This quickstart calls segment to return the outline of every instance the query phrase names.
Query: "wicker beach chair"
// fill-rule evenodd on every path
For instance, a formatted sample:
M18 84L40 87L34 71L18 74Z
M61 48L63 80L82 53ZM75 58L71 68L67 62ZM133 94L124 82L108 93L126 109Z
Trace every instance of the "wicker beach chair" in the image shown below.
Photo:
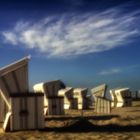
M105 84L101 84L103 85L100 85L91 89L91 94L93 95L94 99L94 106L95 112L100 113L106 113L104 114L108 113L107 114L111 112L111 100L107 99L106 96L107 85Z
M112 89L109 90L109 91L111 98L111 107L113 108L117 107L117 103L118 101L117 97L115 93L115 89L116 90L120 89L120 87Z
M122 88L114 90L114 95L116 98L116 107L120 107L131 106L132 104L132 99L131 92L129 88Z
M78 105L77 98L74 98L74 94L73 90L75 90L71 87L67 87L64 89L60 89L58 92L58 96L63 96L64 98L64 109L77 109L78 107Z
M59 80L55 80L53 81L52 81L41 83L36 84L33 86L34 92L40 92L44 94L44 114L47 115L64 115L64 97L60 96L58 96L58 91L61 89L65 88L65 85Z
M88 103L87 93L88 89L86 88L75 88L73 92L74 94L74 98L76 98L78 103L78 109L83 109L81 110L85 109L88 109L89 108Z
M6 104L6 110L3 115L4 116L2 121L4 122L3 127L5 131L8 130L12 131L19 130L26 130L44 128L44 117L42 113L43 113L43 95L41 94L33 94L29 93L28 80L28 62L30 58L31 57L26 57L9 65L0 69L0 86L1 100L4 101L4 107ZM40 114L38 115L36 117L36 114ZM37 123L38 125L35 124Z

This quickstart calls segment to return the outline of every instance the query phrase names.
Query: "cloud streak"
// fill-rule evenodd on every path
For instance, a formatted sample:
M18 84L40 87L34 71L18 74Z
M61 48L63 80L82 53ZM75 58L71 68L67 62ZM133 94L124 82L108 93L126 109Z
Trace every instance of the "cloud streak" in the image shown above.
M112 68L105 70L99 72L98 74L103 76L104 74L104 76L116 74L121 73L122 73L126 72L124 73L128 72L132 72L134 70L139 69L140 65L138 64L133 64L135 65L124 66L120 68L115 67L117 68Z
M118 68L113 68L113 69L102 71L98 74L101 75L109 75L116 74L122 72L122 70Z
M116 48L131 41L133 37L139 35L139 29L135 27L135 22L140 17L136 16L137 12L134 12L125 14L121 13L121 9L116 8L110 9L105 11L85 14L81 15L75 14L66 14L62 16L58 17L48 17L39 21L36 23L20 21L16 23L15 27L13 29L5 31L2 34L5 40L5 43L9 43L16 46L21 45L25 47L30 49L34 49L41 53L46 55L49 57L65 57L82 55L92 53L100 52Z

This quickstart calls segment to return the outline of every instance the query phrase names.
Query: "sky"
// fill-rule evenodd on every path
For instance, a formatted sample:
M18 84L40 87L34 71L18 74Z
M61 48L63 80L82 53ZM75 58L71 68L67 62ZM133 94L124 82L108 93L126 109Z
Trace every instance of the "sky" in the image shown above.
M31 55L31 59L29 63L29 77L30 89L36 83L60 79L68 86L77 87L86 87L91 88L100 84L105 83L108 85L108 89L119 87L129 87L133 90L137 90L140 89L140 25L140 0L19 0L0 0L0 19L1 17L0 26L0 67L2 67L26 56Z

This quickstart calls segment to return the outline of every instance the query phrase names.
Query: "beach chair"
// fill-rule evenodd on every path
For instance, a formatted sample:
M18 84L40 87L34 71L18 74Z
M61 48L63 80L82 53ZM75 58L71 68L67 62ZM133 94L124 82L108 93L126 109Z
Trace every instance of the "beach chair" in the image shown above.
M73 92L74 94L74 98L76 98L78 103L78 109L88 109L89 105L88 107L87 93L88 89L86 88L75 88Z
M60 89L58 92L58 96L63 96L64 98L64 109L77 109L78 107L78 103L76 98L74 98L73 88L71 87L67 87L64 89Z
M118 100L115 93L115 90L120 89L120 87L118 88L110 89L109 94L110 92L111 100L111 107L113 108L117 107L117 104Z
M140 90L138 90L137 92L136 90L135 97L136 99L140 99Z
M107 99L106 95L107 85L105 84L101 84L103 85L100 85L91 89L91 94L93 95L94 99L94 108L96 113L103 113L107 114L111 112L111 100Z
M3 127L5 131L7 130L11 131L20 130L26 130L35 129L44 128L44 117L42 113L41 115L41 111L43 114L43 95L41 94L33 94L29 93L28 80L28 62L30 58L31 57L26 57L22 59L5 67L0 69L0 90L1 96L6 105L6 112L4 112L4 116L5 116ZM37 112L38 115L37 116L35 112ZM31 120L36 120L36 122L34 121ZM38 125L35 124L37 123ZM23 125L26 124L28 125ZM41 109L42 107L42 111Z
M117 102L116 107L120 107L131 106L132 105L132 101L131 92L129 88L121 88L114 91L114 92L117 99Z
M65 97L61 96L58 96L58 93L60 89L64 89L65 87L64 83L60 80L55 80L53 81L52 81L41 83L36 84L33 86L34 92L40 92L44 94L44 114L47 115L45 114L49 115L64 115L64 111L61 110L64 110L64 100L63 98ZM59 111L55 114L56 110L55 112L56 109ZM52 102L56 102L54 106Z

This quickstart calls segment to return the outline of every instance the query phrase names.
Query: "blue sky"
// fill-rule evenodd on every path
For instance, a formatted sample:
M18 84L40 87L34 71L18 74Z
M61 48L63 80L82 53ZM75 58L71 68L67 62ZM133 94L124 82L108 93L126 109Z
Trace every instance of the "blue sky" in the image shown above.
M23 0L6 0L4 1L0 1L0 15L1 19L0 26L0 67L4 66L14 61L30 54L32 58L30 61L29 69L30 87L36 83L46 81L57 79L62 79L68 86L79 87L92 87L102 83L108 84L109 88L124 86L129 87L134 90L140 89L140 39L140 2L137 0L82 0Z

